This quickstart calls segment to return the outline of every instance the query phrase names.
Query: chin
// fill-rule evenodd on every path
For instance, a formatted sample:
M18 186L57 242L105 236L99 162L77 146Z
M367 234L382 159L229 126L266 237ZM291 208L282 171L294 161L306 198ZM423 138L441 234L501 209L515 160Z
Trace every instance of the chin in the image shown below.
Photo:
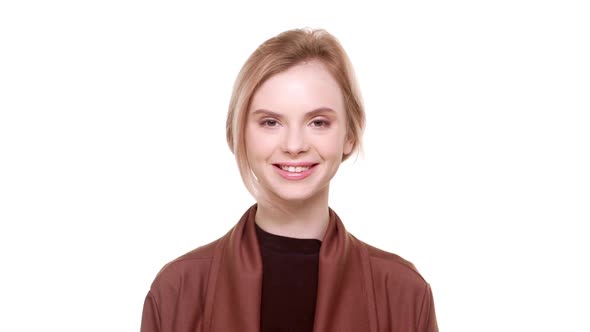
M286 188L286 185L279 185L278 187L272 188L270 190L271 195L269 196L273 199L277 199L280 201L288 203L295 203L299 204L312 201L320 198L325 190L321 188Z
M299 182L295 181L291 182L280 177L273 173L268 173L263 177L267 180L260 184L264 192L268 193L268 198L272 201L284 203L289 203L300 204L313 201L319 199L328 194L329 180L327 184L323 180L325 176L322 171L315 174L316 178L311 178L305 179Z
M274 195L277 197L282 201L288 203L294 203L299 204L311 201L315 198L313 195L292 195L294 194L288 195Z

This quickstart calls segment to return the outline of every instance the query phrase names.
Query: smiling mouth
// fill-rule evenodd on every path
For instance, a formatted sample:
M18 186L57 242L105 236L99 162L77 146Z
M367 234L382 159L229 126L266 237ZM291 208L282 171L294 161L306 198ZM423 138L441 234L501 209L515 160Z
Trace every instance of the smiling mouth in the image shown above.
M299 173L304 172L317 165L318 164L314 164L306 166L292 166L286 165L274 164L274 166L283 170L284 171L292 173Z

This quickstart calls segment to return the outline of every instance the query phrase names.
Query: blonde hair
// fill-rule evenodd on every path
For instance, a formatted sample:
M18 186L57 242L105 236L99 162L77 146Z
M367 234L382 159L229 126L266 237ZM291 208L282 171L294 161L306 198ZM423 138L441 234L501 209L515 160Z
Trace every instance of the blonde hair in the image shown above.
M345 109L347 116L347 139L353 140L353 148L351 153L343 155L343 160L347 159L352 153L361 149L362 137L365 125L365 113L361 95L350 60L340 43L334 36L322 29L312 29L306 28L285 31L261 44L250 56L241 69L235 82L229 106L226 125L226 137L230 150L234 153L243 182L252 195L256 197L258 192L256 179L248 162L245 146L245 127L251 100L260 85L270 77L286 70L305 61L318 60L327 68L339 85L343 93Z

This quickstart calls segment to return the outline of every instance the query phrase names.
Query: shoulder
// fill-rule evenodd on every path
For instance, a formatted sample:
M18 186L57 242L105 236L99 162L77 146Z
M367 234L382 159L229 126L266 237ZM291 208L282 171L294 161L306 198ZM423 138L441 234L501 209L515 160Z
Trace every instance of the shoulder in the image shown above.
M171 331L176 329L172 326L196 326L203 321L204 308L207 294L208 282L212 264L223 241L224 237L188 252L164 265L156 276L152 283L145 302L143 315L147 325L160 326L159 331Z
M206 261L212 259L214 255L215 250L222 240L224 238L220 238L208 244L201 246L186 253L180 256L166 264L162 269L159 274L165 273L168 270L174 270L186 268L193 264L197 264L201 261Z
M381 317L388 317L391 325L391 330L397 330L438 331L434 306L434 302L430 285L417 270L413 263L395 254L382 250L361 242L366 249L367 254L370 265L372 286L374 290L375 303L381 312Z
M224 236L208 244L201 246L186 253L169 262L162 267L156 276L151 287L152 292L164 289L171 291L178 290L182 285L186 285L186 282L193 283L204 283L207 279L211 263L216 252L223 241Z
M411 286L420 289L428 286L427 282L417 269L413 263L398 255L375 247L359 240L357 240L366 250L373 275L378 278L382 278L397 282L403 283L406 287Z
M368 265L368 272L366 280L373 291L369 295L374 299L375 307L379 312L378 317L384 317L383 323L387 330L395 330L438 331L434 306L434 302L430 285L417 270L413 263L396 254L379 249L361 241L356 240L364 260Z

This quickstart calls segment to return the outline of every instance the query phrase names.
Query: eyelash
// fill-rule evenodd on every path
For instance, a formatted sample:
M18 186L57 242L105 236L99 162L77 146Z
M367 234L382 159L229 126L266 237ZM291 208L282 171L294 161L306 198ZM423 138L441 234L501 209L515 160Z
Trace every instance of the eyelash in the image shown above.
M273 119L263 119L260 124L261 126L266 127L273 128L277 126L279 122L277 120ZM320 123L319 125L313 125L313 127L329 127L330 123L329 121L322 119L318 119L311 121L311 124L315 124ZM273 123L272 125L269 123Z
M265 119L260 122L261 126L266 127L275 127L278 123L278 121L273 119ZM273 125L269 125L269 122L273 122L275 124Z
M317 119L310 122L313 124L318 123L318 122L322 124L317 126L315 124L314 127L329 127L330 123L329 121L322 119Z

